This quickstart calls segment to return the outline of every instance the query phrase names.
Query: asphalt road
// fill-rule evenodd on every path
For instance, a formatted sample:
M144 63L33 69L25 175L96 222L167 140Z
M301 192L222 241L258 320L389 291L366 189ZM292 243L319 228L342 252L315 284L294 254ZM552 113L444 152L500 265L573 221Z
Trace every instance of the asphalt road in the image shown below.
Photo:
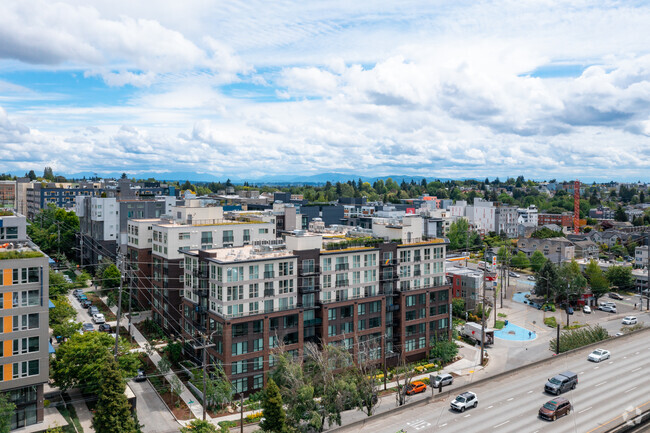
M577 432L600 433L622 421L625 411L633 411L640 405L650 407L650 332L647 331L639 334L615 338L603 343L602 347L612 352L612 358L597 365L586 360L589 350L583 350L564 358L551 359L539 366L509 376L488 381L478 386L473 386L461 383L457 384L458 393L468 390L478 393L479 407L460 414L449 410L449 402L457 393L426 405L408 409L389 416L370 421L362 427L354 426L342 431L382 433L387 432L394 433L402 429L409 433L420 431L460 432ZM540 406L554 397L543 392L543 388L547 378L566 370L578 373L579 383L576 389L563 394L572 404L574 408L570 414L554 422L540 420L537 415Z

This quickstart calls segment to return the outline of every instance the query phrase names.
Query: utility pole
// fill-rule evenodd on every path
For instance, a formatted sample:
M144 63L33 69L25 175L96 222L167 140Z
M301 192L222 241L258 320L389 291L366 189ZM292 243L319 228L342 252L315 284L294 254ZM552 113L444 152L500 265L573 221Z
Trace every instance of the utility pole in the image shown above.
M241 393L240 396L240 433L243 433L244 431L244 419L243 415L244 407L244 400L243 393Z
M123 281L124 278L123 273L123 263L122 256L120 253L118 256L118 265L120 272L120 281L118 293L118 305L117 320L115 337L114 356L117 361L118 355L118 348L119 334L121 315L121 304Z
M383 380L384 390L388 389L387 388L387 377L386 356L386 349L388 336L386 332L384 335L382 352L383 358Z
M481 298L481 307L482 305L481 312L481 366L485 365L484 364L484 358L485 336L485 287L486 281L487 263L483 270L483 288ZM485 254L484 259L485 261Z
M203 345L202 349L203 353L203 361L202 365L203 375L203 412L202 417L203 415L203 421L207 420L206 419L206 392L207 394L206 386L207 360L206 337L203 333Z
M560 326L558 323L557 327L556 346L556 355L559 355L560 351Z

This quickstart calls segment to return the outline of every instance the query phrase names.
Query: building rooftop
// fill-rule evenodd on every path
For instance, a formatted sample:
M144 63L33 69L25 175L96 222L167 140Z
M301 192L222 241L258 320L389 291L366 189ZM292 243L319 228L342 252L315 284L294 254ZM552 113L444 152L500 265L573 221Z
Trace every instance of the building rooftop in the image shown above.
M43 257L46 255L40 251L37 246L30 242L7 242L0 245L0 260L21 259L28 258Z
M210 259L220 262L242 262L254 260L262 260L293 257L294 255L292 251L284 249L284 245L249 245L241 247L208 249L203 251L211 256Z

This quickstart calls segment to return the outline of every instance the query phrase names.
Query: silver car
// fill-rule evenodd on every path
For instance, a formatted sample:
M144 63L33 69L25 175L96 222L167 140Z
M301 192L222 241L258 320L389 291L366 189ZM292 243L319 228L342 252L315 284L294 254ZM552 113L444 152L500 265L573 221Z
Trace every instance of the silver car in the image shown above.
M431 384L432 388L438 388L441 386L447 386L453 384L453 376L450 374L443 373L436 376Z

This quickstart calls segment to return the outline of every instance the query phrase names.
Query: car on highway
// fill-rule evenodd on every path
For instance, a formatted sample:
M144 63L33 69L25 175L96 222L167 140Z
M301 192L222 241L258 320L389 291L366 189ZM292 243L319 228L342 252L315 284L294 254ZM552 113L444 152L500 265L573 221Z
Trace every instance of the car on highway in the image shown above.
M608 296L613 299L619 300L623 300L624 298L619 294L614 292L610 292Z
M549 393L553 394L558 395L565 391L575 388L578 382L578 378L577 374L570 371L566 371L548 379L547 383L545 385L544 390Z
M596 349L588 356L588 360L591 361L596 362L600 362L602 361L610 358L610 353L608 350L600 349Z
M95 313L97 314L93 314L92 319L93 323L100 324L105 323L105 318L103 314L101 313Z
M521 276L518 273L514 272L510 271L512 272L510 272L507 274L511 277L518 278Z
M98 313L99 313L99 311L97 307L92 305L88 308L88 312L91 316Z
M112 328L109 324L105 323L98 325L98 330L101 332L111 333L112 332Z
M414 381L408 385L406 389L406 393L407 395L411 395L419 393L427 391L426 390L426 385L424 382L420 381Z
M443 373L436 376L431 384L433 388L438 388L441 386L447 386L453 384L453 377L452 375L447 373Z
M586 305L583 308L583 312L586 314L591 314L591 312L592 312L590 307Z
M94 327L92 323L84 323L82 326L82 332L91 332L95 331Z
M622 320L622 324L625 325L630 325L637 324L637 318L634 316L627 316Z
M539 417L545 419L553 421L562 416L570 414L571 408L571 404L566 398L558 397L545 403L539 410Z
M456 397L451 403L451 409L463 412L468 408L476 408L478 405L478 399L476 394L468 391L461 394Z

